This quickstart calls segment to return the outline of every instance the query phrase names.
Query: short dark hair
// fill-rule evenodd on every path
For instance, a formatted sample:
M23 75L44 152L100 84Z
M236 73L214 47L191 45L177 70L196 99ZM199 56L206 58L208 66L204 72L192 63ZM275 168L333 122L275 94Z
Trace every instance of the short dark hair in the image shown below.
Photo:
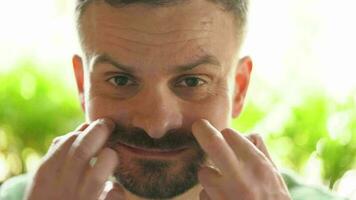
M103 1L113 6L119 7L123 7L130 4L144 4L154 6L162 6L174 4L190 0L76 0L76 13L79 20L86 8L89 4L95 1ZM222 5L223 9L228 12L232 12L237 22L237 27L240 33L244 31L246 23L249 4L249 0L206 0L215 3Z

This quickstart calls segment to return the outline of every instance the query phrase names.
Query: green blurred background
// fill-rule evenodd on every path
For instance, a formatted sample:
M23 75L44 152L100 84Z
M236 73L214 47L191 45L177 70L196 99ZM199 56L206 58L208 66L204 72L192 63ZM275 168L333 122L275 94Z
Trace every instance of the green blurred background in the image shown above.
M280 168L293 170L303 178L306 183L324 185L342 196L356 196L356 170L356 82L354 77L356 65L351 52L356 52L356 30L351 21L356 18L356 14L349 8L356 5L353 1L340 0L339 13L335 13L335 5L333 1L309 0L292 0L288 1L274 0L269 3L262 0L256 0L251 3L250 30L243 52L252 55L255 64L254 73L244 112L239 118L234 120L232 126L243 133L258 132L265 138L272 156ZM70 61L72 54L79 51L71 14L73 8L71 0L59 0L53 1L41 0L35 5L26 1L25 5L20 8L14 3L4 1L0 13L0 22L4 25L0 35L0 104L0 183L13 176L35 170L53 138L71 131L85 119L80 107L72 74ZM11 11L21 9L15 14ZM336 15L330 16L331 11Z

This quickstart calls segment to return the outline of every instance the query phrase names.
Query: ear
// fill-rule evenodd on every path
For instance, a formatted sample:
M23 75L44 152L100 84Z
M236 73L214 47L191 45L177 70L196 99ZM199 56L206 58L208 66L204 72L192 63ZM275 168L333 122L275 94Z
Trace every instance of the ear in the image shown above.
M78 92L79 97L82 109L85 113L85 106L84 89L84 74L82 58L80 56L76 55L74 55L72 59L72 61L73 69L76 81Z
M252 71L253 65L252 61L250 57L245 57L241 59L240 60L238 64L235 76L235 87L233 103L232 117L234 118L238 117L242 110L243 106L250 80L250 76Z

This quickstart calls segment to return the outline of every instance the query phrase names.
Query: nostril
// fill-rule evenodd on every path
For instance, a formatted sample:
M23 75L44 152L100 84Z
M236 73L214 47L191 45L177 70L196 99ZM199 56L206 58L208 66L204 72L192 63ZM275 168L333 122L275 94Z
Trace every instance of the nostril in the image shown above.
M173 99L169 99L167 96L165 97L162 96L162 91L159 95L154 96L157 98L152 98L146 99L146 101L134 109L132 113L132 126L142 129L152 138L158 139L164 136L166 132L172 129L176 129L181 128L182 124L182 113L180 112L180 108Z
M132 124L133 126L144 130L151 138L158 139L164 136L169 130L181 128L182 124L181 117L179 116L159 115L154 116L154 115L149 116L151 117L145 116L147 117L141 117L137 116L133 119Z

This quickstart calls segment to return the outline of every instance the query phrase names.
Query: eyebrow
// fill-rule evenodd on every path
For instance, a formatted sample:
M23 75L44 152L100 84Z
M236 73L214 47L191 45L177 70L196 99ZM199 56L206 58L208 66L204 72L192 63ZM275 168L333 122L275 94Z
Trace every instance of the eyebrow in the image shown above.
M220 63L216 57L212 55L206 55L199 58L195 61L190 63L176 66L173 67L174 71L179 72L183 72L191 70L201 65L206 64L215 65L213 66L221 67ZM93 65L94 66L101 63L108 63L121 70L128 73L134 73L136 67L127 65L120 63L107 54L101 54L97 56L96 56L94 60Z
M201 57L197 60L191 63L178 66L175 66L174 69L178 72L182 72L192 70L194 68L204 64L208 64L213 65L219 67L221 67L221 65L219 61L215 56L211 55L206 55L202 57Z
M125 72L130 73L134 73L135 69L135 67L127 65L122 64L116 61L111 57L107 54L101 54L97 56L96 56L93 63L93 66L95 66L101 63L106 63L110 64L119 69Z

